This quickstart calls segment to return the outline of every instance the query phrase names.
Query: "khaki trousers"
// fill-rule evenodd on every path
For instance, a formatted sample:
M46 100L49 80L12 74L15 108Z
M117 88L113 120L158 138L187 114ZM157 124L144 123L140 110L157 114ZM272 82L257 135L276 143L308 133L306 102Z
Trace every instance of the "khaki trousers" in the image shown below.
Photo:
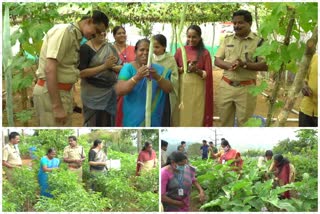
M68 127L72 126L73 101L72 89L71 91L69 91L59 90L60 95L63 106L64 109L67 114L67 122L64 124L60 124L56 122L53 113L51 100L46 85L42 86L36 85L34 88L33 92L33 96L34 106L40 127L59 127L63 126Z
M233 127L235 124L235 117L237 117L237 122L238 126L243 126L253 114L255 110L256 106L257 97L250 94L249 89L253 85L243 86L239 86L235 87L230 85L223 80L221 80L219 86L217 93L217 105L218 111L220 118L222 127Z

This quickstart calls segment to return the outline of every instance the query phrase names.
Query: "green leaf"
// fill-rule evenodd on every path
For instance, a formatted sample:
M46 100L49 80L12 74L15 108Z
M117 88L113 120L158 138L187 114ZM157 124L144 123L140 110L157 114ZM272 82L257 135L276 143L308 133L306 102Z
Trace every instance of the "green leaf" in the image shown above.
M276 108L274 109L279 109L283 107L285 105L284 101L278 101L280 100L276 101L274 107Z
M288 71L295 73L298 71L298 66L296 61L291 61L286 67Z
M290 53L287 46L283 45L282 47L281 45L280 53L281 59L284 63L288 63L289 62L291 58L290 57Z
M275 206L283 210L290 212L295 212L297 211L295 207L290 204L289 201L281 200L275 205Z
M239 181L238 181L234 183L233 182L232 190L236 192L237 191L244 188L248 187L252 185L252 182L250 182L246 180L241 180Z
M239 212L249 212L251 208L251 206L247 205L243 206L236 206L232 208L232 211Z
M204 210L211 207L220 206L222 197L219 198L215 200L209 201L211 202L206 203L200 207L200 210Z
M248 118L250 119L246 122L245 122L244 126L247 127L259 127L263 124L262 123L261 119L255 118Z
M268 83L264 80L259 84L261 85L255 86L250 86L248 89L249 93L254 96L258 96L260 94L265 90L268 88Z
M26 122L30 120L33 116L33 111L31 110L23 110L19 112L18 112L15 114L17 119L18 120L22 122Z
M21 34L19 29L15 31L10 35L10 38L11 46L15 45L18 39L20 38Z

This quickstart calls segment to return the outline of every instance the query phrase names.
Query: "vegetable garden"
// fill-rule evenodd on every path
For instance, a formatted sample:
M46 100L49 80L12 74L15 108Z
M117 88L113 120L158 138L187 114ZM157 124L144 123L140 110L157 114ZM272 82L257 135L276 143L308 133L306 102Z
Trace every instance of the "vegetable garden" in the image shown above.
M193 190L192 195L192 211L238 211L249 212L253 211L257 212L264 211L281 212L279 211L297 212L308 211L317 212L318 208L318 143L317 130L299 130L297 133L298 140L295 141L287 139L282 141L272 149L274 154L279 153L288 158L290 162L295 166L297 175L295 182L280 187L274 185L273 178L269 179L263 179L268 168L257 168L257 161L258 157L255 156L256 152L247 151L243 154L244 164L241 173L237 173L231 169L228 164L219 164L213 160L202 160L194 158L189 163L197 168L197 179L206 192L207 201L201 206L197 200L197 191ZM292 195L291 199L280 199L278 195L289 190ZM260 151L260 156L263 156L264 151Z
M129 212L150 211L159 211L158 182L158 167L139 176L135 176L135 172L137 156L137 147L132 143L141 131L138 141L149 140L154 142L154 148L158 148L158 130L120 130L116 131L94 130L90 133L78 137L78 143L84 147L84 150L88 152L91 145L92 140L97 138L105 140L108 146L107 153L108 158L113 160L120 159L121 163L121 170L110 169L106 175L101 175L95 178L91 178L89 172L89 165L87 159L83 165L83 183L78 182L76 175L68 170L66 163L61 163L60 169L49 174L49 181L50 191L54 198L39 197L39 185L37 179L37 175L40 166L39 162L39 158L45 155L47 149L53 147L57 149L57 158L62 158L63 149L67 144L67 137L75 133L73 130L36 130L35 136L23 136L20 145L20 151L24 158L28 157L28 149L31 147L37 147L31 156L35 156L31 166L27 166L17 169L13 172L12 180L3 179L3 189L2 206L4 212L25 212L29 211L44 212L82 212L125 211ZM90 188L90 183L95 182L96 187L94 192ZM121 141L121 145L117 143Z
M297 121L297 112L293 109L298 109L302 84L317 44L317 34L318 6L317 2L299 3L286 2L280 3L190 3L186 5L181 3L109 3L101 2L99 3L3 3L4 24L3 37L3 78L4 116L3 125L12 127L16 124L24 126L36 126L34 119L34 111L32 107L32 90L35 80L34 73L37 67L37 62L44 33L56 23L66 23L73 22L95 9L99 9L108 14L111 21L111 27L120 24L129 24L137 27L140 31L141 36L150 37L155 23L168 24L172 29L170 45L170 52L174 52L177 48L178 32L183 31L190 23L208 25L213 27L212 38L217 37L218 33L214 32L216 24L230 21L232 13L239 9L248 9L254 17L254 24L258 34L266 40L257 50L257 55L264 56L269 67L269 73L259 77L257 86L252 88L252 93L259 97L257 109L255 114L262 115L266 120L266 126L286 126L288 116L292 117L293 121ZM82 119L81 115L74 113L74 126L78 127L82 125ZM215 86L221 78L221 70L214 68ZM245 125L250 126L261 126L261 120L252 119ZM13 57L11 47L19 40L19 52ZM79 95L79 87L77 83L75 97L77 104L81 106ZM212 39L211 44L206 44L208 49L212 50L217 46ZM184 9L186 20L180 23L181 13ZM294 75L295 79L291 81L287 80L289 72ZM289 125L295 126L298 124L294 123ZM218 120L215 126L219 125ZM10 27L14 30L10 32Z

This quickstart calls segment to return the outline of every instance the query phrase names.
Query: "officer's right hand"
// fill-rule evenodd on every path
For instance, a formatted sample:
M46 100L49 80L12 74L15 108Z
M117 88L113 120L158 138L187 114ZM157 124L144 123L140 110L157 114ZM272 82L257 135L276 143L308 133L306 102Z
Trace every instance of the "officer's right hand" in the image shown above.
M116 57L112 55L112 56L107 57L107 58L104 64L106 69L110 69L116 65L117 59Z
M230 66L229 70L234 71L238 68L241 67L241 61L237 60L235 61L232 63L231 64L231 68Z
M67 119L67 115L63 107L58 107L53 109L53 114L55 119L57 123L64 125L66 123Z

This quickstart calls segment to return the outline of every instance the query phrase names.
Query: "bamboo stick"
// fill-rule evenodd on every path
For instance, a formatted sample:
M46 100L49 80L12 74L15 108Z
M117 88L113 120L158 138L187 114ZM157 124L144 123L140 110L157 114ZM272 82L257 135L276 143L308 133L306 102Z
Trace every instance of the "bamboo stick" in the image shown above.
M9 7L7 6L6 5L3 20L3 47L2 51L3 55L3 70L5 74L6 94L6 104L7 116L8 124L9 128L14 126L13 111L13 105L12 84L12 68L11 70L10 65L12 62L12 57L13 59L12 52L10 38L10 30L9 11Z
M146 98L145 115L145 127L150 127L151 125L151 114L152 96L152 80L150 76L149 78L147 78ZM153 45L154 41L153 36L151 36L149 49L148 60L147 66L150 68L151 68L152 64L153 48Z
M185 4L184 3L183 8L180 21L178 32L178 41L179 45L180 45L183 62L183 70L184 72L182 78L185 78L185 76L187 72L187 60L186 51L181 39L181 32L182 32L185 20L185 16L187 8L187 4ZM181 91L180 98L181 103L179 105L179 109L183 109L184 108L183 101L184 91L183 86Z

